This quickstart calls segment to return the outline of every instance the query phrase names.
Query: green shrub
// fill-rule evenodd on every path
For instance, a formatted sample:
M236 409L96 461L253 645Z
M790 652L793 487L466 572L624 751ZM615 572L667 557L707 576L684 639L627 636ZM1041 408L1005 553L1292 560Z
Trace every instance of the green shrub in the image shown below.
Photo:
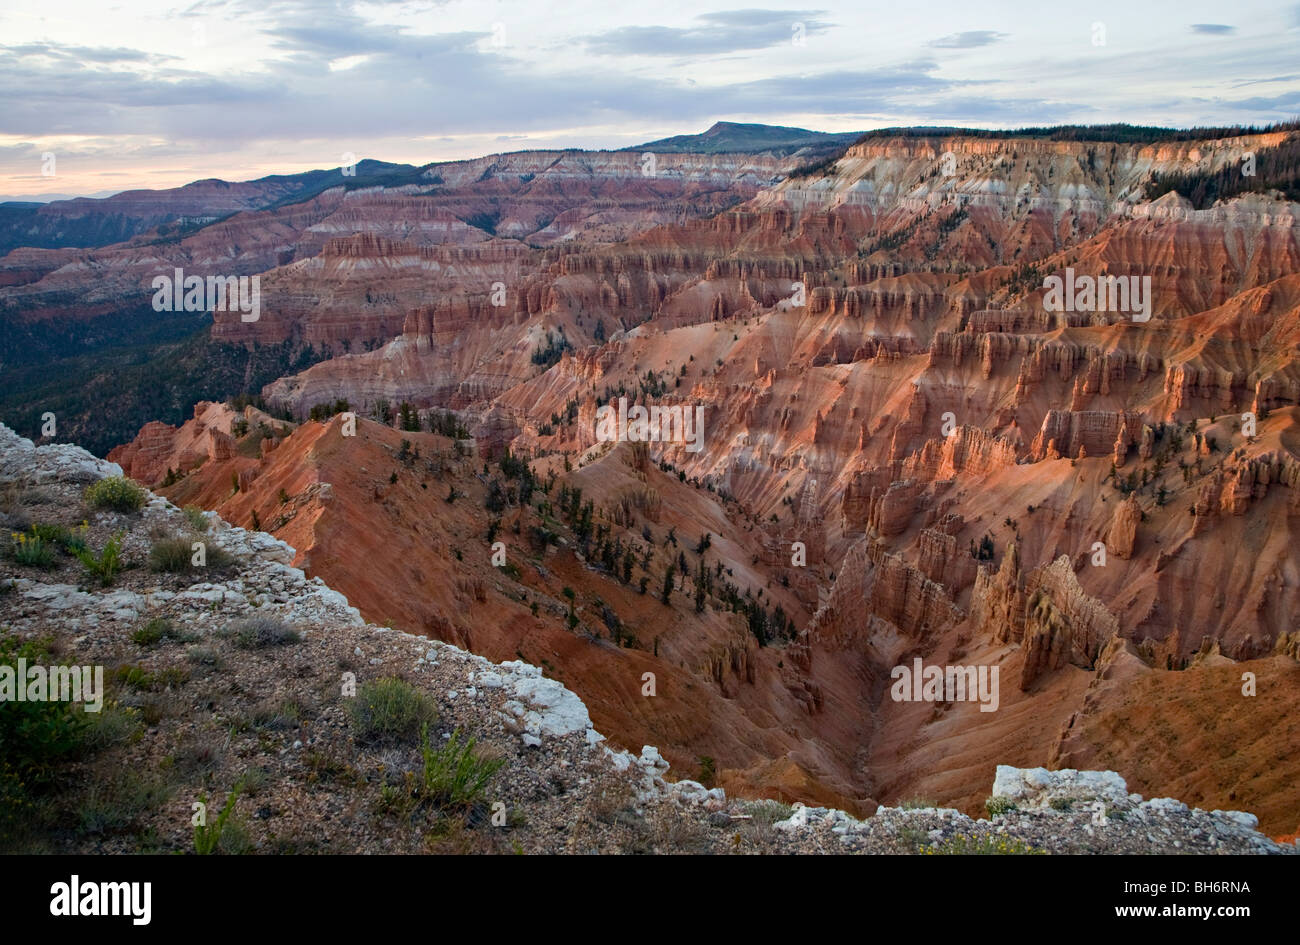
M925 809L934 808L938 805L933 801L923 797L911 797L900 802L899 807L904 810Z
M88 548L85 537L89 525L84 522L76 528L69 528L63 525L46 523L35 523L30 526L30 536L39 538L51 546L57 546L67 553L75 554Z
M134 707L121 705L113 700L106 700L100 712L90 714L90 722L85 734L84 745L90 751L96 751L131 742L138 738L141 730L140 725L142 712Z
M150 547L149 558L150 568L155 571L177 573L188 571L192 566L192 544L188 539L181 537L172 537L158 540Z
M140 665L130 664L116 666L110 677L119 684L138 691L158 692L165 689L178 687L189 681L190 675L188 671L182 668L164 668L152 673Z
M769 826L776 822L786 820L792 815L794 810L792 806L776 800L767 799L744 803L743 810L757 823Z
M168 618L156 617L151 619L132 633L132 641L139 645L146 646L155 645L165 639L179 639L179 635L173 623Z
M29 819L42 799L54 786L63 765L85 750L92 721L81 702L49 701L8 701L0 710L0 841L30 827ZM14 636L0 637L0 665L7 665L16 675L18 659L25 659L28 665L47 665L50 654L43 641L24 641Z
M200 566L193 564L194 542L188 537L174 535L156 541L151 547L149 557L151 570L170 573L186 573ZM215 570L225 568L234 562L233 556L218 546L208 541L203 541L203 568Z
M472 736L466 743L460 743L460 729L456 730L444 745L435 750L429 744L426 723L421 730L423 763L422 792L425 799L440 806L468 807L479 801L487 784L504 763L502 759L485 758L475 751L475 740Z
M230 792L225 803L214 822L194 826L193 842L196 854L209 855L216 851L222 840L222 834L234 810L243 785L236 785L235 789ZM207 800L206 794L201 794L199 800L206 808ZM208 820L205 809L205 821Z
M253 852L254 846L246 825L241 818L235 817L225 824L218 841L217 849L220 854L230 856L246 855Z
M98 834L124 830L136 824L141 816L162 806L170 796L171 790L163 781L127 768L110 779L93 781L87 794L78 809L79 830L84 833Z
M86 532L86 525L74 531L65 525L38 524L31 525L31 535L58 546L67 551L72 551L72 546L86 547L86 539L82 537Z
M12 541L12 556L16 563L26 566L47 569L52 568L55 563L55 545L51 542L34 534L22 533L11 533Z
M301 638L299 632L278 618L262 615L258 615L238 621L231 625L227 634L233 637L235 645L243 649L258 649L298 642Z
M225 661L217 650L210 646L192 646L187 652L187 660L197 668L197 672L201 677L223 670L225 666Z
M209 521L203 510L194 505L188 505L181 509L188 524L195 532L202 533L206 532L209 527Z
M918 824L906 823L899 828L896 836L899 842L907 849L913 852L929 852L927 849L931 842L929 832Z
M67 530L60 542L65 552L75 555L79 552L89 550L89 546L86 540L86 534L88 530L88 524L84 522L80 526L74 529Z
M392 678L364 682L348 708L361 739L377 741L396 741L413 739L429 722L437 721L437 711L431 699L424 693L403 680Z
M249 727L277 730L285 730L299 727L304 714L303 708L296 700L288 699L280 701L269 701L255 707L248 719Z
M1017 809L1017 805L1009 798L998 796L991 796L986 800L985 805L986 810L991 817L995 817Z
M271 784L271 776L265 768L258 766L254 766L245 771L241 779L245 793L254 796L264 791Z
M88 487L84 495L85 501L93 508L108 509L120 512L130 512L138 510L145 502L145 491L131 480L120 476L114 476L99 480Z
M122 568L124 563L121 552L125 537L125 532L119 532L110 538L105 544L99 555L95 555L87 549L79 549L73 552L92 577L98 579L102 586L109 586L116 575Z

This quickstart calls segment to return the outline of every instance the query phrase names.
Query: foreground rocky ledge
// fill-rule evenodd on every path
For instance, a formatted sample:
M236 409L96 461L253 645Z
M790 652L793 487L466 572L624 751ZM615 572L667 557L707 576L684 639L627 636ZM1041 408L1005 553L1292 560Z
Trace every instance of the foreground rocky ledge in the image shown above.
M447 644L368 624L344 597L290 565L294 550L267 534L232 527L208 512L204 528L152 493L138 512L93 511L82 502L85 485L121 470L74 447L34 445L0 424L0 510L9 531L24 532L32 524L86 526L85 541L93 551L119 533L129 566L106 588L91 580L75 557L59 557L48 571L20 565L8 554L0 561L0 631L23 640L45 638L57 663L105 666L112 731L92 755L69 764L57 795L44 800L44 828L9 839L9 849L120 853L194 850L192 805L199 801L216 805L239 785L222 852L284 852L1027 853L1295 853L1297 848L1262 836L1251 813L1193 810L1172 799L1142 800L1114 773L998 767L986 820L935 807L882 808L865 821L836 810L735 799L693 781L667 781L668 764L648 745L637 755L608 747L578 696L533 666L517 661L496 664ZM422 770L419 742L370 744L354 729L346 686L386 677L403 679L430 697L438 715L428 734L435 745L459 732L502 765L478 798L453 808L410 803L409 786ZM145 564L153 544L168 535L201 538L220 565L159 574ZM297 630L298 639L270 648L240 648L227 630L251 616L273 618ZM139 631L160 617L176 630L158 640Z

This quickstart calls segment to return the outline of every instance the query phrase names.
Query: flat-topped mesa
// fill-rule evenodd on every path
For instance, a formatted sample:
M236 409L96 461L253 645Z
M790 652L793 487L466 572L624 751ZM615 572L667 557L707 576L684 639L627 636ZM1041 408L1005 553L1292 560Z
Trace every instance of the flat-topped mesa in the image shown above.
M1256 148L1276 147L1287 139L1288 132L1280 131L1202 140L1185 140L1128 144L1099 141L1059 140L1013 136L999 137L971 137L956 133L951 135L875 137L860 142L847 149L844 156L867 158L892 156L936 159L950 151L957 157L1000 156L1009 154L1077 158L1093 152L1098 163L1122 158L1132 162L1144 161L1156 165L1205 165L1211 169L1237 163L1244 152Z

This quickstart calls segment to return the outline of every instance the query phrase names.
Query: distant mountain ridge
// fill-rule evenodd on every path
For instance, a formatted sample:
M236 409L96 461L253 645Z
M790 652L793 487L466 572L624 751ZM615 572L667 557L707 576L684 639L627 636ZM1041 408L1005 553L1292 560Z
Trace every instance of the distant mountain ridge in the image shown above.
M652 141L622 150L647 151L671 153L773 152L784 155L806 148L846 147L860 138L864 132L828 133L793 127L718 121L703 133L691 135L679 135Z
M29 204L38 204L82 198L95 199L102 199L113 196L122 191L116 190L104 190L89 194L46 193L23 195L0 195L0 204L10 203Z
M199 219L211 222L239 211L267 209L288 202L307 199L330 186L358 186L360 182L389 182L396 175L417 175L418 167L371 160L358 161L355 176L343 178L339 169L310 171L289 175L272 175L245 182L232 182L214 178L195 181L177 188L127 190L104 198L80 197L42 203L30 200L0 203L0 256L18 247L49 249L73 247L92 248L123 242L162 226Z

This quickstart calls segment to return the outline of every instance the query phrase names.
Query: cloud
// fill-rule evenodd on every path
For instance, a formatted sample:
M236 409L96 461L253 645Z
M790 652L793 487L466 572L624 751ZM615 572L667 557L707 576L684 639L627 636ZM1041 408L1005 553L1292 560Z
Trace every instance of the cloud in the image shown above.
M5 51L19 56L44 58L56 61L78 63L89 62L105 64L116 63L137 63L158 62L177 58L173 56L158 55L128 48L93 47L76 45L60 45L49 43L29 43L0 47Z
M874 108L893 102L896 97L919 93L938 93L966 84L936 77L937 62L927 59L867 70L840 70L804 75L773 77L730 86L724 91L714 89L707 92L733 107L729 111L758 110L765 107L788 110L824 110L832 101L839 108L850 110L869 103Z
M593 52L610 55L674 56L713 55L749 51L790 44L797 35L803 38L825 32L832 25L817 18L826 11L735 10L703 14L695 18L698 25L684 28L653 26L627 26L584 37L582 41Z
M1085 121L1181 124L1256 124L1300 113L1292 21L1300 27L1300 5L1275 10L1269 34L1249 37L1230 25L1194 24L1167 32L1141 56L1110 57L1103 72L1084 30L1073 45L1051 46L1050 28L1017 21L1014 45L997 30L937 31L962 24L944 2L912 19L900 9L898 37L869 34L852 8L811 0L823 9L723 9L660 27L651 7L609 11L530 32L530 20L507 21L506 47L492 46L488 17L440 10L407 16L422 0L380 5L379 0L200 0L171 16L164 40L135 49L96 45L93 31L62 45L39 33L7 34L15 45L0 47L0 134L25 143L21 153L0 149L0 172L30 174L40 151L55 147L64 165L98 179L119 168L166 162L206 172L221 167L275 168L291 143L298 161L333 167L343 152L415 162L472 147L531 147L538 142L624 144L710 124L717 119L859 130L882 124L1035 125ZM225 65L182 53L170 41L188 34L193 15L241 24L247 45ZM796 23L802 23L808 48L788 53ZM1244 24L1255 20L1248 0L1232 11ZM1076 101L1076 88L1088 89L1087 104ZM1210 44L1200 36L1231 38Z
M976 48L993 44L1006 38L1008 34L989 30L977 30L954 33L930 42L928 45L935 48L956 49Z

